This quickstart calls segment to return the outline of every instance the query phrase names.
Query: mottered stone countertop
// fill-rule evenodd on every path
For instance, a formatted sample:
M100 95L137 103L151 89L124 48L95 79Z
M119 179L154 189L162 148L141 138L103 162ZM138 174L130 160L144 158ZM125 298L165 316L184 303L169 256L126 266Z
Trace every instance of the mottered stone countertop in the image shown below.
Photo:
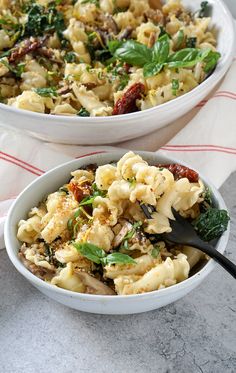
M51 300L43 295L27 282L13 267L8 258L5 250L0 250L0 373L85 373L211 373L236 373L236 282L231 276L218 266L199 287L177 302L158 310L136 315L112 316L88 314L73 310ZM220 188L231 214L231 233L226 255L236 263L236 173Z

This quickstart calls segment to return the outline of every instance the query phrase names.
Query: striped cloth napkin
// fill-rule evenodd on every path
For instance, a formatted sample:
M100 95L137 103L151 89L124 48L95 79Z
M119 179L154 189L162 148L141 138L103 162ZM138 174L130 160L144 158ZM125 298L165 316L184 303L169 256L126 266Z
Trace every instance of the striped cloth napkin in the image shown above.
M69 160L98 152L111 151L119 147L127 149L153 151L166 154L188 163L212 180L216 187L220 187L230 174L236 170L236 58L225 78L211 95L203 101L189 113L174 123L153 133L134 140L127 141L116 146L116 148L107 146L90 147L66 145L47 143L29 137L15 130L10 129L0 124L0 176L1 182L0 205L0 248L4 248L3 231L4 223L9 207L20 192L34 179L54 167Z

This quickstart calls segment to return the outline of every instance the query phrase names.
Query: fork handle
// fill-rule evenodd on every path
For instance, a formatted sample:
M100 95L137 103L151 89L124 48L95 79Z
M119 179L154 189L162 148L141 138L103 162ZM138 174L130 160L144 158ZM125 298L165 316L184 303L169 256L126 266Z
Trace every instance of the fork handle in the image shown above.
M236 265L222 254L210 245L202 241L198 245L195 241L193 245L194 246L205 253L216 261L227 271L235 278L236 278Z

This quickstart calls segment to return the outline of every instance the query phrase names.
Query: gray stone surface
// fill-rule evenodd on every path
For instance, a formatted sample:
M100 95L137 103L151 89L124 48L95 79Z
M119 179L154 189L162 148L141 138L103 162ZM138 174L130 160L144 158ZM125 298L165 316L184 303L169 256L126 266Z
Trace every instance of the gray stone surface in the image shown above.
M144 314L125 316L109 316L88 314L69 309L45 297L30 285L12 266L5 251L0 252L0 373L70 373L74 372L113 373L141 373L145 372L172 373L236 373L236 284L234 279L219 267L210 274L204 283L184 298L167 307ZM225 184L221 191L231 212L231 235L226 255L236 262L236 172Z

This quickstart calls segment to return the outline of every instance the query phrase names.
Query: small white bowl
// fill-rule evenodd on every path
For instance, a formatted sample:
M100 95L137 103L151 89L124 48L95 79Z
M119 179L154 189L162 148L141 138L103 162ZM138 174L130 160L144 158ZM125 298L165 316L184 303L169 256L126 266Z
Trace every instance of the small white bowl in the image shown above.
M133 314L160 308L179 299L188 293L202 282L215 266L215 262L211 260L204 265L201 270L186 280L180 283L164 289L143 294L124 296L111 296L84 294L68 291L49 284L40 279L27 270L18 257L18 252L21 245L16 236L17 226L20 219L27 217L27 213L33 206L37 206L42 199L68 181L70 177L70 172L87 164L96 163L100 165L119 160L126 151L118 151L111 153L94 155L72 161L57 167L37 179L28 186L18 197L9 212L5 225L5 242L8 255L16 269L39 290L51 298L69 307L79 310L87 312L103 314ZM142 152L138 152L149 164L166 163L180 163L175 159L158 155L154 153ZM221 209L226 209L226 206L221 196L214 186L204 177L200 175L205 184L209 186L213 194L215 204ZM215 248L222 253L224 252L228 241L229 233L229 228L219 240Z
M218 31L218 42L217 49L221 54L221 58L215 70L212 75L197 87L188 93L164 104L144 111L122 115L106 117L92 117L84 118L76 116L71 117L43 114L17 109L0 103L0 112L1 120L6 124L25 131L31 135L40 139L52 142L68 144L111 144L142 136L153 131L161 128L179 118L194 107L211 92L227 71L232 61L234 55L235 41L235 37L233 20L231 15L224 3L220 0L208 0L212 5L212 26L216 27ZM200 4L203 0L183 0L183 4L188 8L194 11L200 8Z

